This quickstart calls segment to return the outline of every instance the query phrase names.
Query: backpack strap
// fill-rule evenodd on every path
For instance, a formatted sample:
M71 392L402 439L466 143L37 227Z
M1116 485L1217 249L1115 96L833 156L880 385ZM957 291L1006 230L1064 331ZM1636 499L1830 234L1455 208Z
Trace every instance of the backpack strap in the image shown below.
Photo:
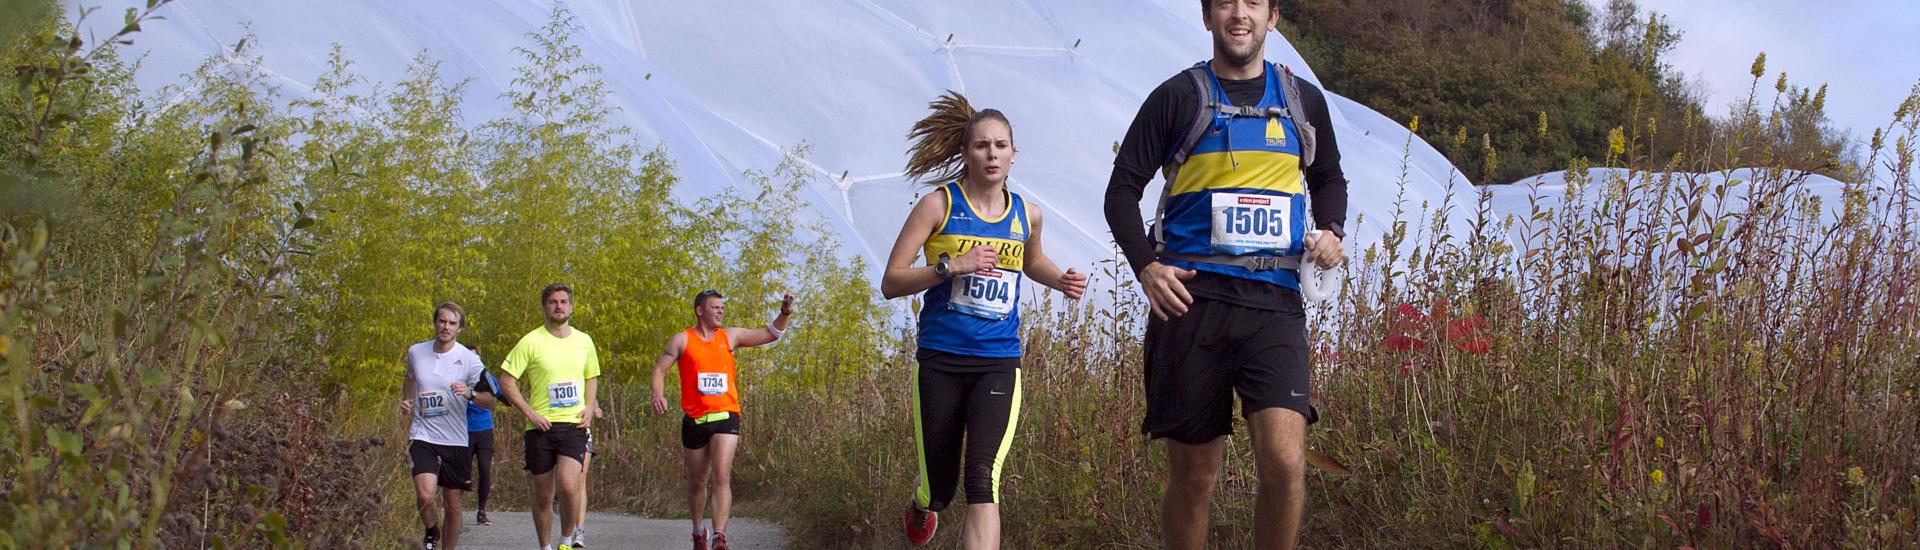
M1163 187L1151 231L1156 250L1164 246L1164 215L1171 189L1180 168L1185 163L1193 149L1209 130L1222 105L1214 95L1206 67L1206 62L1202 61L1183 71L1189 78L1194 87L1196 100L1193 119L1181 135L1179 144L1162 166Z
M1301 99L1302 95L1299 80L1289 68L1280 65L1280 87L1289 113L1301 140L1301 166L1303 170L1313 165L1316 149L1316 129L1307 114Z
M1178 146L1163 165L1163 177L1170 182L1175 176L1179 168L1189 157L1192 150L1205 135L1223 104L1214 95L1210 77L1207 73L1205 62L1200 62L1182 72L1190 78L1196 92L1195 98L1194 117L1182 134Z

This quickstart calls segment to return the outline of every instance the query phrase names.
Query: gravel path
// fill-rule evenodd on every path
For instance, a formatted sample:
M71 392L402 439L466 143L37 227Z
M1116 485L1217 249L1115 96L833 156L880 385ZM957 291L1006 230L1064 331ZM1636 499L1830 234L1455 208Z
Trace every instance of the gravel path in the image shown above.
M586 521L588 549L691 549L690 524L686 519L645 519L619 514L593 513L589 512ZM531 514L524 511L490 511L491 526L474 524L472 511L465 514L465 529L460 541L459 549L481 549L536 550L536 542ZM728 541L731 548L741 550L772 550L785 548L787 543L784 529L777 525L748 518L732 518L729 523ZM555 536L559 530L556 517Z

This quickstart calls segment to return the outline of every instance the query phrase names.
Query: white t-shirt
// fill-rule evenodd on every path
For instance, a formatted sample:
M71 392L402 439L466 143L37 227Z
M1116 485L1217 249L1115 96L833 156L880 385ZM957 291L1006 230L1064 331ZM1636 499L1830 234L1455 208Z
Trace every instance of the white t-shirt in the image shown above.
M468 348L456 342L448 353L436 353L434 341L429 340L409 347L406 357L407 369L406 376L416 382L410 439L433 444L464 447L469 445L466 412L469 400L453 392L451 385L456 381L463 382L472 390L478 392L484 390L484 368L478 356Z

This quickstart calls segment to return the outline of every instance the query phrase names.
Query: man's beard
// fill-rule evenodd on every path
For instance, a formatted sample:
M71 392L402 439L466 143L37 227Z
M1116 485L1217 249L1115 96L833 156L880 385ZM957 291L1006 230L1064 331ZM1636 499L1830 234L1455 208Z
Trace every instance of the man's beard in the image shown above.
M1234 52L1227 40L1227 36L1216 36L1214 40L1215 50L1225 57L1224 61L1236 66L1242 66L1254 63L1260 59L1264 49L1265 32L1256 31L1252 36L1246 52Z

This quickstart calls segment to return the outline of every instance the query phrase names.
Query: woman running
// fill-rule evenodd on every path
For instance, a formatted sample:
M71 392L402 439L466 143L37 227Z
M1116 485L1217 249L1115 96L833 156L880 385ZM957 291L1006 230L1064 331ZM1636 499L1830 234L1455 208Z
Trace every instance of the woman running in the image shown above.
M920 480L906 519L906 535L915 546L928 543L937 528L937 512L947 507L963 477L967 507L964 540L965 549L999 547L998 488L1002 466L1012 443L1021 401L1020 367L1022 354L1019 308L1023 280L1030 279L1078 300L1086 288L1087 276L1070 269L1063 272L1041 251L1042 211L1006 187L1016 152L1009 120L997 109L975 110L961 94L949 92L929 105L933 113L915 124L908 135L913 142L905 174L918 181L937 182L939 187L916 202L893 246L881 284L884 297L891 299L926 291L919 319L914 390ZM915 256L924 252L925 264L914 266Z

